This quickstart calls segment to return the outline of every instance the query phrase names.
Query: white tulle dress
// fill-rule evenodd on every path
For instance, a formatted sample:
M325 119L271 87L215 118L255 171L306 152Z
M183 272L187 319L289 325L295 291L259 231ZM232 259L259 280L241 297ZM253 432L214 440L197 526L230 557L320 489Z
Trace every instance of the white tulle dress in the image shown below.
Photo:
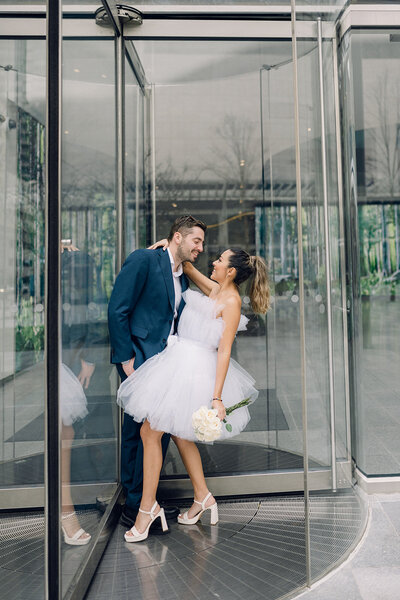
M60 406L61 418L63 425L70 426L79 419L83 419L88 414L87 405L87 400L82 385L78 379L68 366L62 363L60 369Z
M196 291L188 289L183 294L186 304L179 321L178 334L169 338L167 347L160 353L149 359L129 376L119 387L117 401L138 423L148 419L152 429L170 433L187 440L197 441L192 425L192 414L202 405L210 406L214 390L217 360L217 350L225 324L222 318L216 316L222 307L217 305L216 301ZM223 389L222 398L225 407L229 407L248 397L252 403L257 397L259 392L254 388L254 379L231 358ZM242 407L232 412L226 420L232 427L232 431L222 428L221 440L237 435L245 428L250 418L248 407ZM247 318L241 315L238 331L246 329Z

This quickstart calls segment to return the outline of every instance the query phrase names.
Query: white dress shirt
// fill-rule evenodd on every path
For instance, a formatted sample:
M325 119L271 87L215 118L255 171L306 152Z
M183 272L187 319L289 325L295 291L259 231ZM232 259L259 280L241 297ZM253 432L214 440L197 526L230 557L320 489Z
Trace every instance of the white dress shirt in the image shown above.
M175 263L172 255L168 247L167 251L169 255L170 260L173 279L174 289L175 294L174 315L174 320L171 327L170 335L173 335L174 331L175 324L175 320L177 317L179 307L182 297L182 292L181 281L180 277L183 272L183 268L181 263L179 267L176 272L174 269Z

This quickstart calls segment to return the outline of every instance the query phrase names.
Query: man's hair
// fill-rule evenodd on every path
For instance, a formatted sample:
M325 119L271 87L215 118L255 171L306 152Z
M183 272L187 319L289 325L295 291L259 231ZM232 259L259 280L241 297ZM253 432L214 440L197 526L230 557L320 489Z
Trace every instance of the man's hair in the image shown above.
M184 215L176 219L172 226L168 238L169 243L174 236L175 232L180 232L184 238L194 227L199 227L206 233L207 226L201 221L197 219L190 215Z

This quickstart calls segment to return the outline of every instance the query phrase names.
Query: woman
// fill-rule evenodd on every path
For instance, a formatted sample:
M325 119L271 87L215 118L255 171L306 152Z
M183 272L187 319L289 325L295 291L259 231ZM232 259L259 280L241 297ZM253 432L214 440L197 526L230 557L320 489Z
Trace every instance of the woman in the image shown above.
M141 433L144 448L143 463L143 494L135 525L124 535L127 542L138 542L147 538L150 526L156 518L160 518L163 530L167 529L165 515L155 499L162 463L161 438L164 432L170 433L179 451L194 488L194 501L192 507L178 518L179 524L195 524L206 510L210 510L212 525L218 522L217 502L207 488L199 452L194 442L196 438L192 425L192 415L201 405L210 404L222 421L226 415L226 408L248 398L253 402L258 394L251 376L230 358L232 344L238 329L244 329L247 320L241 313L241 299L237 287L252 276L250 295L252 308L257 313L265 313L269 307L269 290L266 266L263 260L237 248L231 248L222 253L214 263L210 279L203 275L190 263L184 263L184 272L204 294L189 289L183 293L186 304L179 321L178 334L163 352L149 359L122 383L118 392L118 403L138 422L143 422ZM247 407L245 406L234 411L229 418L230 429L222 428L222 439L236 435L245 428L250 418Z
M73 425L76 421L84 419L88 415L86 395L83 388L84 384L88 385L88 380L82 377L83 367L83 362L81 358L82 370L77 378L73 372L66 364L62 363L60 367L60 408L62 425L61 436L62 440L61 463L62 493L62 521L61 525L65 543L69 545L79 546L88 544L92 536L81 527L72 499L70 485L71 465L71 451L75 433ZM72 253L79 252L78 248L73 245L71 240L61 240L61 248L63 271L67 269L66 258L71 257ZM92 374L95 366L90 365L89 369ZM67 291L64 284L63 293Z

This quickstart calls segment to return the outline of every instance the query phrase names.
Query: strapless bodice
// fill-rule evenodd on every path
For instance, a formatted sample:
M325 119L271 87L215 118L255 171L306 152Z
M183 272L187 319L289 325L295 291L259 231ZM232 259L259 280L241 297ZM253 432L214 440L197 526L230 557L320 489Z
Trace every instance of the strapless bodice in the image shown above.
M187 289L182 295L186 304L180 318L178 326L178 333L179 337L189 339L200 343L210 347L217 348L219 344L225 325L222 317L217 317L223 307L218 301L192 289ZM244 315L241 315L238 330L245 330L248 320Z

